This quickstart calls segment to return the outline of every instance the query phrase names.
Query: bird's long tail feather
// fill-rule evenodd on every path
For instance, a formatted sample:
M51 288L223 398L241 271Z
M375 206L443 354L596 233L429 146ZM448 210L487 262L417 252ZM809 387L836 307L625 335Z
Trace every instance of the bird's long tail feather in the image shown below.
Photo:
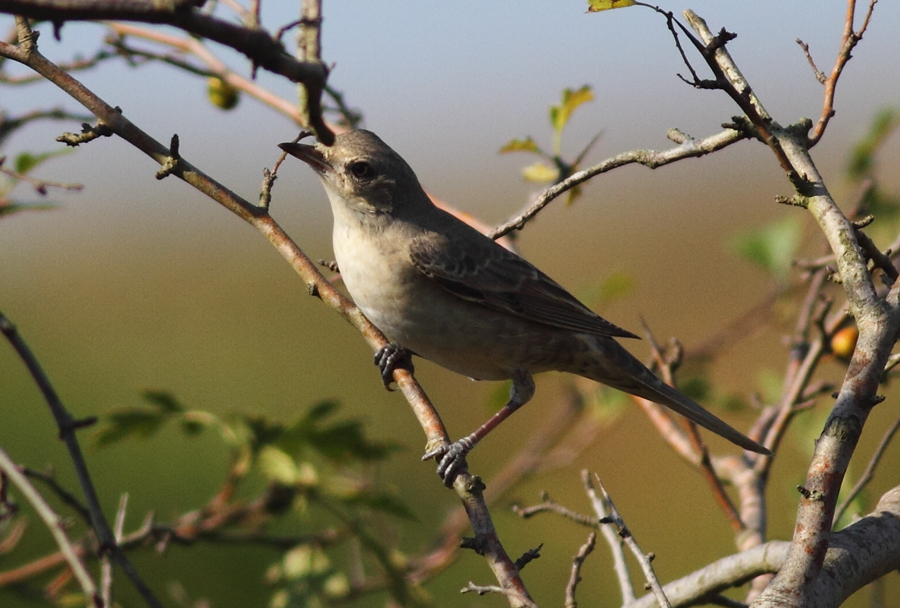
M631 394L653 401L670 409L746 450L762 454L772 454L769 450L732 427L674 388L666 384L613 339L592 337L598 343L594 352L601 351L604 356L596 359L576 373Z

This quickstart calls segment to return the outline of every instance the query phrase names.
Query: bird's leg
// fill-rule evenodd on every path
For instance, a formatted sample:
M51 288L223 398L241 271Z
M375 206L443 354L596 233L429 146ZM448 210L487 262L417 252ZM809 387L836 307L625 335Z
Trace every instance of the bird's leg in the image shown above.
M516 370L512 378L513 382L510 392L510 398L507 404L471 434L449 445L443 445L423 455L422 459L427 460L433 458L439 458L437 470L438 475L443 479L445 486L451 487L456 476L467 469L466 455L473 449L475 445L502 422L533 397L535 390L535 384L530 374L524 370Z
M413 352L392 341L377 351L374 356L374 362L378 367L380 371L383 384L387 390L392 391L390 386L393 381L393 374L394 370L399 368L409 370L412 374L415 370L411 359Z

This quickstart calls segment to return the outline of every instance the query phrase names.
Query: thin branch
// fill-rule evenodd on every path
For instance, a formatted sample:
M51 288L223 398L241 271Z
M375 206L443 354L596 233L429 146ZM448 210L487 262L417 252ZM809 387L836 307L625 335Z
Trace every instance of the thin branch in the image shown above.
M0 330L11 344L28 369L43 395L54 417L60 432L60 437L65 443L84 494L87 508L90 513L92 526L97 535L101 551L110 551L116 561L148 604L154 608L162 608L162 605L139 575L137 571L117 544L101 509L96 491L75 434L78 429L93 423L93 419L83 420L76 420L64 406L55 390L32 352L8 318L0 311Z
M646 554L642 551L619 513L605 488L600 480L598 475L594 474L594 480L602 493L601 499L594 490L590 475L582 474L596 512L601 519L601 523L609 523L615 526L616 532L630 550L639 563L660 608L673 608L666 596L651 564L653 554ZM607 508L610 516L604 517L600 516Z
M633 585L623 549L624 538L609 526L603 525L600 529L612 553L614 570L616 574L622 596L622 605L628 605L636 600L635 590ZM582 470L581 475L583 484L595 511L598 521L605 521L609 515L606 503L597 495L591 480L591 476L588 470Z
M113 582L112 563L108 555L103 555L101 561L101 590L104 606L113 607L113 591L112 593ZM126 493L121 496L114 526L114 534L117 545L121 545L123 532L124 522L128 499L128 494Z
M75 510L84 521L90 526L91 521L91 515L87 508L70 492L64 488L49 474L36 471L27 467L23 467L22 472L28 477L39 480L48 486L64 504Z
M826 82L826 77L817 67L809 51L809 46L805 42L798 38L796 42L803 50L808 61L813 71L816 78L820 83L825 84Z
M523 519L528 519L540 513L554 513L581 525L592 528L600 528L596 517L591 517L574 511L554 501L550 500L547 492L542 492L542 502L536 505L524 508L513 505L513 512Z
M98 608L103 608L105 604L98 593L96 585L79 558L76 550L66 534L63 521L50 507L40 494L22 473L6 452L0 447L0 470L11 482L17 486L24 497L30 503L54 538L71 570L87 598Z
M822 111L813 131L808 140L808 147L812 147L817 144L823 135L830 119L835 114L834 103L837 83L847 63L850 59L852 50L862 39L863 35L867 29L877 0L870 0L866 15L862 26L858 32L854 30L854 23L856 8L856 0L848 0L841 47L830 75L825 82L825 90Z
M580 572L586 559L594 549L596 542L596 533L591 531L587 540L573 559L572 567L569 580L566 587L564 608L577 608L577 603L575 599L575 594L577 587L581 580Z
M700 157L724 148L738 141L751 137L747 133L733 129L727 129L721 133L698 140L690 139L673 148L661 151L642 149L621 153L589 168L576 172L564 180L544 190L528 207L511 219L493 229L488 235L495 240L515 230L519 230L553 200L574 187L596 176L620 167L637 163L653 169L684 159Z

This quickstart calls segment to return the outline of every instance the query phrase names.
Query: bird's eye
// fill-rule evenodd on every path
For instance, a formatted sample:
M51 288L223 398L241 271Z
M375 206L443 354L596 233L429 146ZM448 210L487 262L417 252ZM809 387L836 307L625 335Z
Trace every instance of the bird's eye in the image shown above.
M372 172L371 167L367 162L358 161L351 164L349 168L351 172L355 177L360 178L369 176Z

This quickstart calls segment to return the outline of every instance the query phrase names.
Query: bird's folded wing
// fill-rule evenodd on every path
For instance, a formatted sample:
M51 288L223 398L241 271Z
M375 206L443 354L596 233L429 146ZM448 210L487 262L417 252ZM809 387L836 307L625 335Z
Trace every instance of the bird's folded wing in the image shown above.
M431 234L428 238L414 238L410 243L410 257L416 268L447 291L463 299L543 325L580 332L610 337L638 337L633 334L607 321L589 309L557 283L528 262L488 239L468 238L451 241Z

